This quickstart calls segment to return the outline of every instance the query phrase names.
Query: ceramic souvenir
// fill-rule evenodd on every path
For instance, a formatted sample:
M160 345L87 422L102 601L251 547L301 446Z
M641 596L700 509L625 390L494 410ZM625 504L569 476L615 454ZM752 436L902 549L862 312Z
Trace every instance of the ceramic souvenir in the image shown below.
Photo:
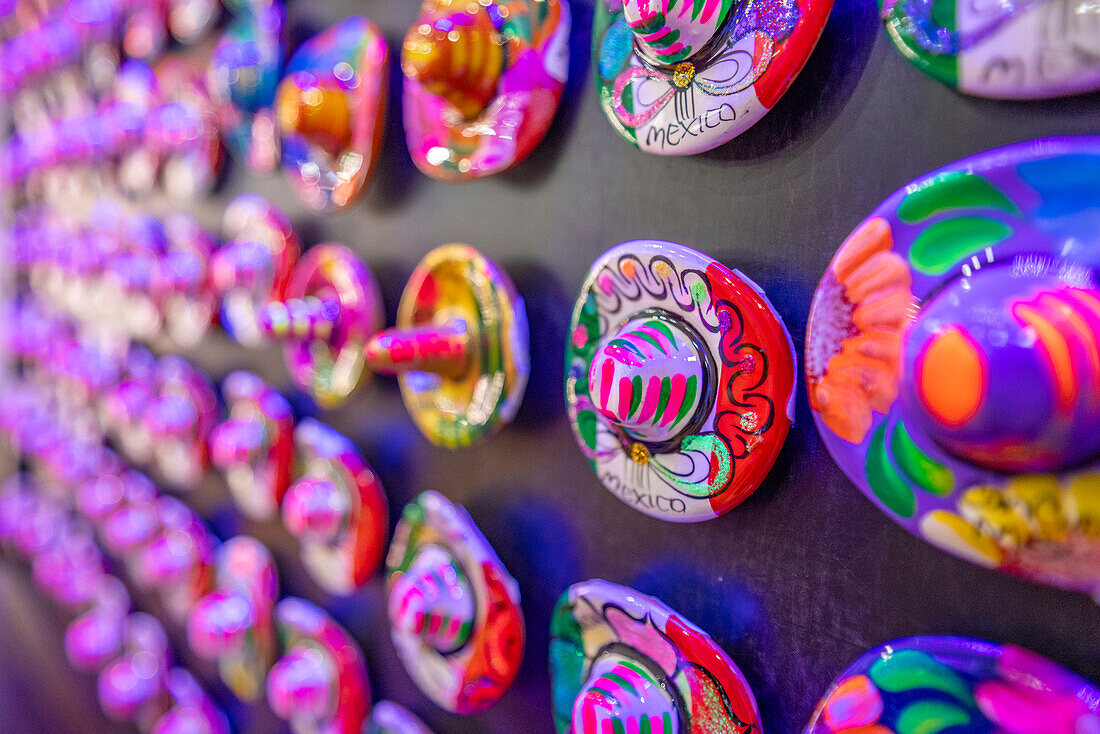
M454 244L434 249L417 265L401 297L395 327L372 336L365 349L368 368L382 374L397 374L407 409L423 434L435 444L453 448L465 446L488 436L512 420L521 402L529 374L528 327L525 306L506 273L472 247Z
M155 503L160 525L157 534L142 551L134 579L136 583L156 594L161 604L174 621L184 623L193 606L212 589L214 558L217 541L204 522L192 509L173 497L160 496Z
M247 163L254 172L270 172L279 163L279 145L273 106L284 58L285 10L281 0L242 8L222 36L212 55L207 77L207 86L218 115L219 126L227 148L233 156Z
M227 406L228 418L211 432L209 446L211 461L222 473L236 504L249 518L259 521L268 521L276 516L289 483L293 456L293 439L294 419L289 403L277 391L249 372L237 371L226 377L222 384L222 393Z
M77 670L98 671L120 656L125 637L125 627L130 605L130 598L124 584L115 576L104 575L90 608L71 622L66 629L64 642L67 660Z
M167 19L168 29L173 37L182 44L189 44L196 42L217 23L221 12L221 4L216 0L167 0Z
M217 182L222 161L222 147L216 112L207 91L203 74L193 66L178 60L172 60L159 65L156 70L160 91L159 105L153 110L146 124L145 144L157 158L158 178L166 193L175 199L187 201L210 192Z
M406 139L411 156L420 170L434 178L450 181L470 180L502 172L527 157L542 139L551 124L567 78L569 63L570 6L567 0L484 0L475 4L457 0L424 0L417 18L404 39L400 64L404 75L403 111Z
M1006 99L1036 99L1062 96L1100 89L1100 9L1095 4L1073 0L1017 0L1010 2L961 2L957 0L880 0L881 13L891 40L906 58L927 74L969 95Z
M313 419L304 419L294 431L294 442L299 458L300 475L288 490L282 505L282 517L289 532L299 540L302 562L318 585L332 594L349 594L365 583L382 561L388 520L387 501L380 482L351 440Z
M173 213L163 220L166 239L166 251L159 259L153 281L153 288L159 303L166 333L177 346L185 348L195 347L200 343L212 324L217 309L218 297L210 282L209 261L220 243L191 216L183 213Z
M362 653L354 639L321 609L302 599L288 597L278 603L275 613L283 655L271 670L267 680L267 700L272 710L289 724L293 734L312 734L316 732L330 732L334 734L358 734L370 706L370 688Z
M922 636L897 639L868 651L842 673L825 693L803 734L836 734L862 732L869 734L902 734L906 732L963 732L975 734L1079 734L1100 728L1100 689L1054 662L1017 646L955 636Z
M93 294L91 306L95 311L100 325L135 339L151 340L158 334L163 323L162 314L153 290L159 262L167 250L167 235L162 223L156 218L148 215L138 215L125 218L116 232L116 249L104 258L103 273Z
M465 510L430 490L405 507L387 556L388 609L392 640L407 672L425 694L446 711L462 714L476 714L495 703L515 679L523 656L525 635L518 586Z
M423 722L405 708L389 701L379 701L373 708L369 719L364 726L363 734L433 734Z
M566 351L566 407L578 443L604 485L625 503L653 517L678 522L694 522L713 518L737 506L757 488L775 461L794 418L794 359L792 342L781 319L760 288L742 274L694 250L668 242L641 239L612 247L593 264L574 308Z
M372 171L384 128L388 77L388 50L380 30L367 17L349 17L304 44L291 57L276 93L276 111L284 169L299 196L307 206L316 212L328 212L344 208L356 199Z
M125 623L124 642L121 655L98 674L98 698L103 711L110 719L136 724L140 730L147 730L169 707L166 685L167 674L171 663L167 637L164 630L154 617L136 611L128 616Z
M380 328L383 315L381 297L373 275L351 250L342 245L327 243L310 247L295 266L286 290L286 298L270 302L259 314L259 327L266 336L284 342L288 367L295 382L323 407L333 407L343 402L359 383L365 365L364 350L368 338Z
M171 708L152 725L151 734L230 734L229 724L224 714L217 708L188 671L177 666L169 671L165 684Z
M645 152L666 155L690 155L710 150L736 137L758 122L783 96L805 64L820 37L832 7L832 0L749 0L740 4L724 0L598 0L595 11L593 46L597 86L602 108L618 134Z
M806 378L813 416L833 457L857 486L897 523L939 547L976 563L1069 589L1100 595L1100 493L1095 436L1100 422L1100 370L1096 358L1100 319L1100 299L1095 270L1100 264L1100 137L1037 140L977 155L920 178L889 197L844 242L830 264L813 300L806 339Z
M278 597L278 578L274 561L264 544L246 536L238 536L227 541L218 552L215 575L215 590L199 601L191 611L187 624L188 645L198 656L217 662L222 681L240 700L250 701L258 699L263 693L264 682L276 656L274 617L274 606Z
M291 272L298 258L301 247L298 236L286 215L258 194L242 194L229 201L223 219L223 240L227 243L210 260L210 275L214 288L221 296L221 323L231 338L246 346L258 346L265 339L258 322L259 311L270 302L284 299Z
M158 360L157 380L153 396L144 411L142 420L151 443L151 465L159 477L177 489L184 490L192 489L199 483L208 464L207 439L218 418L218 404L210 379L177 356L168 355Z
M661 732L665 734L710 734L714 732L761 734L760 715L751 689L735 663L707 634L656 599L626 587L597 579L572 585L559 599L551 621L550 660L553 710L556 727L561 734L602 734L606 732Z

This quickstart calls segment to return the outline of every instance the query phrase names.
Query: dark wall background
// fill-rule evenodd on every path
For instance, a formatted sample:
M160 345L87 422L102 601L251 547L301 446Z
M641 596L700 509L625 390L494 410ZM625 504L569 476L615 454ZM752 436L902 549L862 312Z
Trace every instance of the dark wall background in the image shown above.
M770 476L746 503L719 519L694 526L647 519L605 491L575 446L564 412L562 370L564 340L572 303L591 261L609 246L638 237L662 238L693 246L748 274L766 289L801 350L812 291L837 245L883 198L915 177L971 153L1035 137L1100 131L1100 94L1039 103L1006 103L964 98L921 74L890 47L872 2L838 0L820 44L791 90L761 123L725 147L690 159L665 159L641 153L617 138L597 104L589 58L593 0L574 0L571 74L562 107L546 140L529 159L502 177L469 185L436 183L416 171L404 147L398 93L393 96L381 159L362 200L347 212L319 219L306 213L280 175L262 179L234 167L216 196L195 208L197 216L216 227L227 199L245 190L263 194L290 213L307 245L333 239L352 246L379 275L391 322L405 280L421 255L452 240L472 244L507 268L527 302L532 329L533 370L524 405L515 424L483 445L457 453L434 447L419 435L405 412L395 381L382 377L363 387L345 407L320 416L354 438L384 480L393 516L421 490L435 489L466 506L520 584L528 631L527 651L520 677L499 704L477 717L452 716L434 707L405 674L389 641L380 577L349 599L328 598L303 575L294 544L280 526L242 523L216 479L190 497L222 536L248 531L271 545L280 562L285 593L307 597L329 608L363 645L369 664L374 695L407 704L439 732L552 732L546 656L549 614L558 595L572 582L599 576L656 595L709 632L745 672L759 701L767 733L799 733L829 681L866 648L898 636L920 633L959 633L1021 644L1100 681L1100 610L1088 598L1005 577L958 560L909 535L873 507L835 466L812 425L804 389L799 389L797 423ZM46 603L31 596L25 572L8 570L0 581L0 652L9 677L53 682L15 685L21 705L33 714L9 731L86 730L65 713L74 698L91 711L92 681L60 666L60 620L34 611ZM416 12L414 0L291 0L288 19L296 42L350 14L365 13L383 28L394 52ZM219 379L234 368L251 368L292 394L280 351L247 351L217 334L189 357ZM195 665L243 732L280 731L267 708L236 706L217 685L210 666ZM317 412L301 395L292 398L303 415ZM52 658L23 665L26 654ZM400 90L400 74L393 68L392 90Z

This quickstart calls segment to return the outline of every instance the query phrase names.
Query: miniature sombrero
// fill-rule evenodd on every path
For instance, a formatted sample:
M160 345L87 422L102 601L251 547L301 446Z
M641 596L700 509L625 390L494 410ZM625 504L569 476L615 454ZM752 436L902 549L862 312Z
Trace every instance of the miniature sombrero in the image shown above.
M517 674L524 650L524 629L518 586L465 511L431 490L406 506L387 556L388 605L392 639L408 674L435 703L453 713L470 714L479 712L498 700Z
M402 53L404 123L409 150L417 166L430 177L454 181L483 177L502 172L526 157L544 136L555 114L568 73L570 14L568 0L424 0L419 16L405 38Z
M247 346L257 346L266 339L258 320L260 311L271 302L283 300L301 249L300 241L288 217L279 209L257 194L242 194L229 201L223 217L223 238L226 244L211 257L209 268L212 285L221 297L221 323L230 337Z
M969 157L910 183L883 202L839 248L815 294L807 327L806 382L816 423L830 452L851 480L889 516L915 535L973 562L1065 588L1100 594L1100 365L1100 289L1097 285L1100 245L1100 137L1036 140Z
M715 148L747 130L766 114L786 92L810 56L822 32L832 6L832 0L748 0L739 4L728 0L599 0L596 4L593 38L597 85L603 110L619 134L642 150L663 155L691 155Z
M489 436L514 418L524 394L530 369L528 325L524 303L505 271L471 246L451 243L431 250L417 266L403 291L394 327L375 334L365 346L366 364L374 372L399 375L402 395L412 418L425 436L435 444L453 448L462 447Z
M656 599L629 588L600 580L592 580L572 585L559 599L551 621L550 661L553 709L556 728L562 734L602 734L606 732L661 732L665 734L761 734L760 716L755 699L746 679L730 658L707 634Z
M1094 731L1100 727L1100 688L1052 661L1020 647L963 637L927 635L894 640L867 651L838 677L823 697L803 734L901 734L909 732L1003 732L1065 734Z
M216 108L220 127L227 149L237 158L246 162L254 171L265 172L272 170L279 162L279 142L272 108L285 54L285 11L282 0L272 0L264 3L232 3L238 14L224 32L213 52L208 71L208 90Z
M379 701L374 707L368 720L365 725L363 734L431 734L430 730L420 719L403 707L390 701Z
M735 507L756 489L775 461L794 417L794 350L784 324L758 286L741 274L694 250L667 242L640 239L611 248L593 263L575 307L566 352L566 396L569 418L579 445L605 486L624 502L656 518L690 523L713 518Z
M900 52L922 71L968 95L1005 99L1039 99L1100 90L1100 6L1068 0L1021 0L1017 2L963 2L959 0L879 0L888 35Z
M371 172L384 129L388 66L388 54L385 40L377 27L365 17L350 17L304 43L292 56L276 92L276 113L281 140L283 167L300 198L315 212L326 212L344 208L356 199Z

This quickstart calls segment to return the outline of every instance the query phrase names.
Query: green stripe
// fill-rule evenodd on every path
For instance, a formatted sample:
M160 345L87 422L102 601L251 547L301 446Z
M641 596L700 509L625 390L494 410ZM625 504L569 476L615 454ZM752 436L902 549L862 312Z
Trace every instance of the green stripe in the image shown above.
M655 319L647 321L645 325L659 331L666 336L671 343L676 344L676 339L670 327L662 321Z
M622 338L617 338L609 341L609 346L617 346L633 353L640 359L645 359L645 357L635 345L628 341Z
M651 423L653 425L657 424L660 419L663 415L669 400L671 388L671 378L666 376L661 379L661 386L658 404Z
M657 339L643 332L639 331L635 333L637 337L642 339L651 344L663 354L667 353L665 349Z
M643 383L640 375L635 375L632 379L632 384L633 390L631 406L627 417L633 416L641 402L643 393Z
M607 673L603 677L606 679L617 683L621 687L625 689L635 696L639 696L641 695L633 685L623 677L612 671Z
M694 374L687 378L684 399L679 412L674 421L674 424L679 423L693 405L696 396L697 382L697 378Z

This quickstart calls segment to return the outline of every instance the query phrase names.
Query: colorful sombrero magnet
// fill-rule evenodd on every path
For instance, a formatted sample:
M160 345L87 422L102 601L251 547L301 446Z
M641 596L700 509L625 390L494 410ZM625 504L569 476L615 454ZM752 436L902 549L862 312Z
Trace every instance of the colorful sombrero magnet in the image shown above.
M404 128L410 153L418 168L433 178L452 181L468 180L498 174L524 159L538 145L552 122L568 73L568 43L571 20L568 0L424 0L418 18L405 37L402 50Z
M603 734L607 732L655 732L687 734L761 734L760 716L753 693L743 675L730 658L706 633L656 599L623 586L596 579L572 585L559 600L552 616L550 649L551 695L555 724L560 734Z
M293 734L358 734L369 709L371 700L370 684L362 652L354 639L323 610L302 599L287 596L276 605L275 613L283 655L271 670L267 679L267 699L272 711L288 722Z
M959 0L879 0L889 37L902 54L922 71L968 95L1005 99L1032 99L1062 96L1100 89L1100 6L1077 0L1021 0L1017 2L963 2Z
M350 249L340 244L326 243L312 246L295 266L286 291L287 299L270 302L260 313L259 326L266 335L282 341L289 370L296 383L324 407L332 407L344 401L359 384L364 371L365 361L364 351L368 338L381 327L383 316L381 296L372 273Z
M465 446L488 436L513 419L522 399L529 375L528 325L524 303L506 273L474 248L454 243L431 250L416 267L401 296L395 327L375 334L365 346L368 368L381 374L398 374L405 405L420 430L431 442L452 448Z
M276 93L276 111L282 148L283 167L300 198L314 211L323 212L344 208L358 196L371 172L379 146L385 121L385 107L388 78L388 54L385 40L377 27L365 17L350 17L313 38L298 49L289 61Z
M618 134L644 151L664 155L690 155L710 150L732 139L759 121L788 89L812 53L832 8L832 0L749 0L740 4L725 0L597 0L592 40L597 86L603 110Z
M445 710L463 714L477 713L497 701L510 685L518 671L524 648L524 628L517 585L464 509L429 490L405 507L387 557L388 606L392 638L405 669L425 694Z
M1100 292L1096 276L1100 250L1100 136L1025 142L968 158L912 182L882 203L839 248L818 288L809 316L805 372L815 421L833 457L855 484L897 523L934 544L972 562L1069 589L1100 594L1100 358Z
M217 110L219 125L228 150L237 158L246 162L254 171L265 172L272 170L279 163L279 142L272 108L284 58L285 12L281 0L243 7L222 36L212 54L207 78L208 90Z
M795 363L792 344L783 322L758 286L741 274L694 250L668 242L641 239L612 247L593 263L574 309L566 351L566 402L577 443L606 487L624 502L653 517L682 522L707 520L734 508L754 491L774 463L793 420Z
M294 432L294 445L298 452L301 475L287 491L282 504L282 516L289 533L299 540L302 563L318 585L333 594L350 594L365 583L380 565L385 548L388 506L380 481L350 439L312 418L300 421Z
M287 216L261 196L254 194L241 194L228 203L223 218L223 238L226 243L210 260L210 275L213 286L221 296L220 320L229 337L247 346L256 346L264 342L265 336L259 324L259 312L271 302L283 299L301 248L299 238Z
M416 716L400 705L387 701L379 701L374 707L368 720L365 725L363 734L431 734L431 730Z
M1020 647L955 636L920 636L895 640L868 651L844 671L827 690L803 734L837 734L863 732L870 734L901 734L915 732L956 732L970 734L1078 734L1100 730L1100 688L1052 661Z

